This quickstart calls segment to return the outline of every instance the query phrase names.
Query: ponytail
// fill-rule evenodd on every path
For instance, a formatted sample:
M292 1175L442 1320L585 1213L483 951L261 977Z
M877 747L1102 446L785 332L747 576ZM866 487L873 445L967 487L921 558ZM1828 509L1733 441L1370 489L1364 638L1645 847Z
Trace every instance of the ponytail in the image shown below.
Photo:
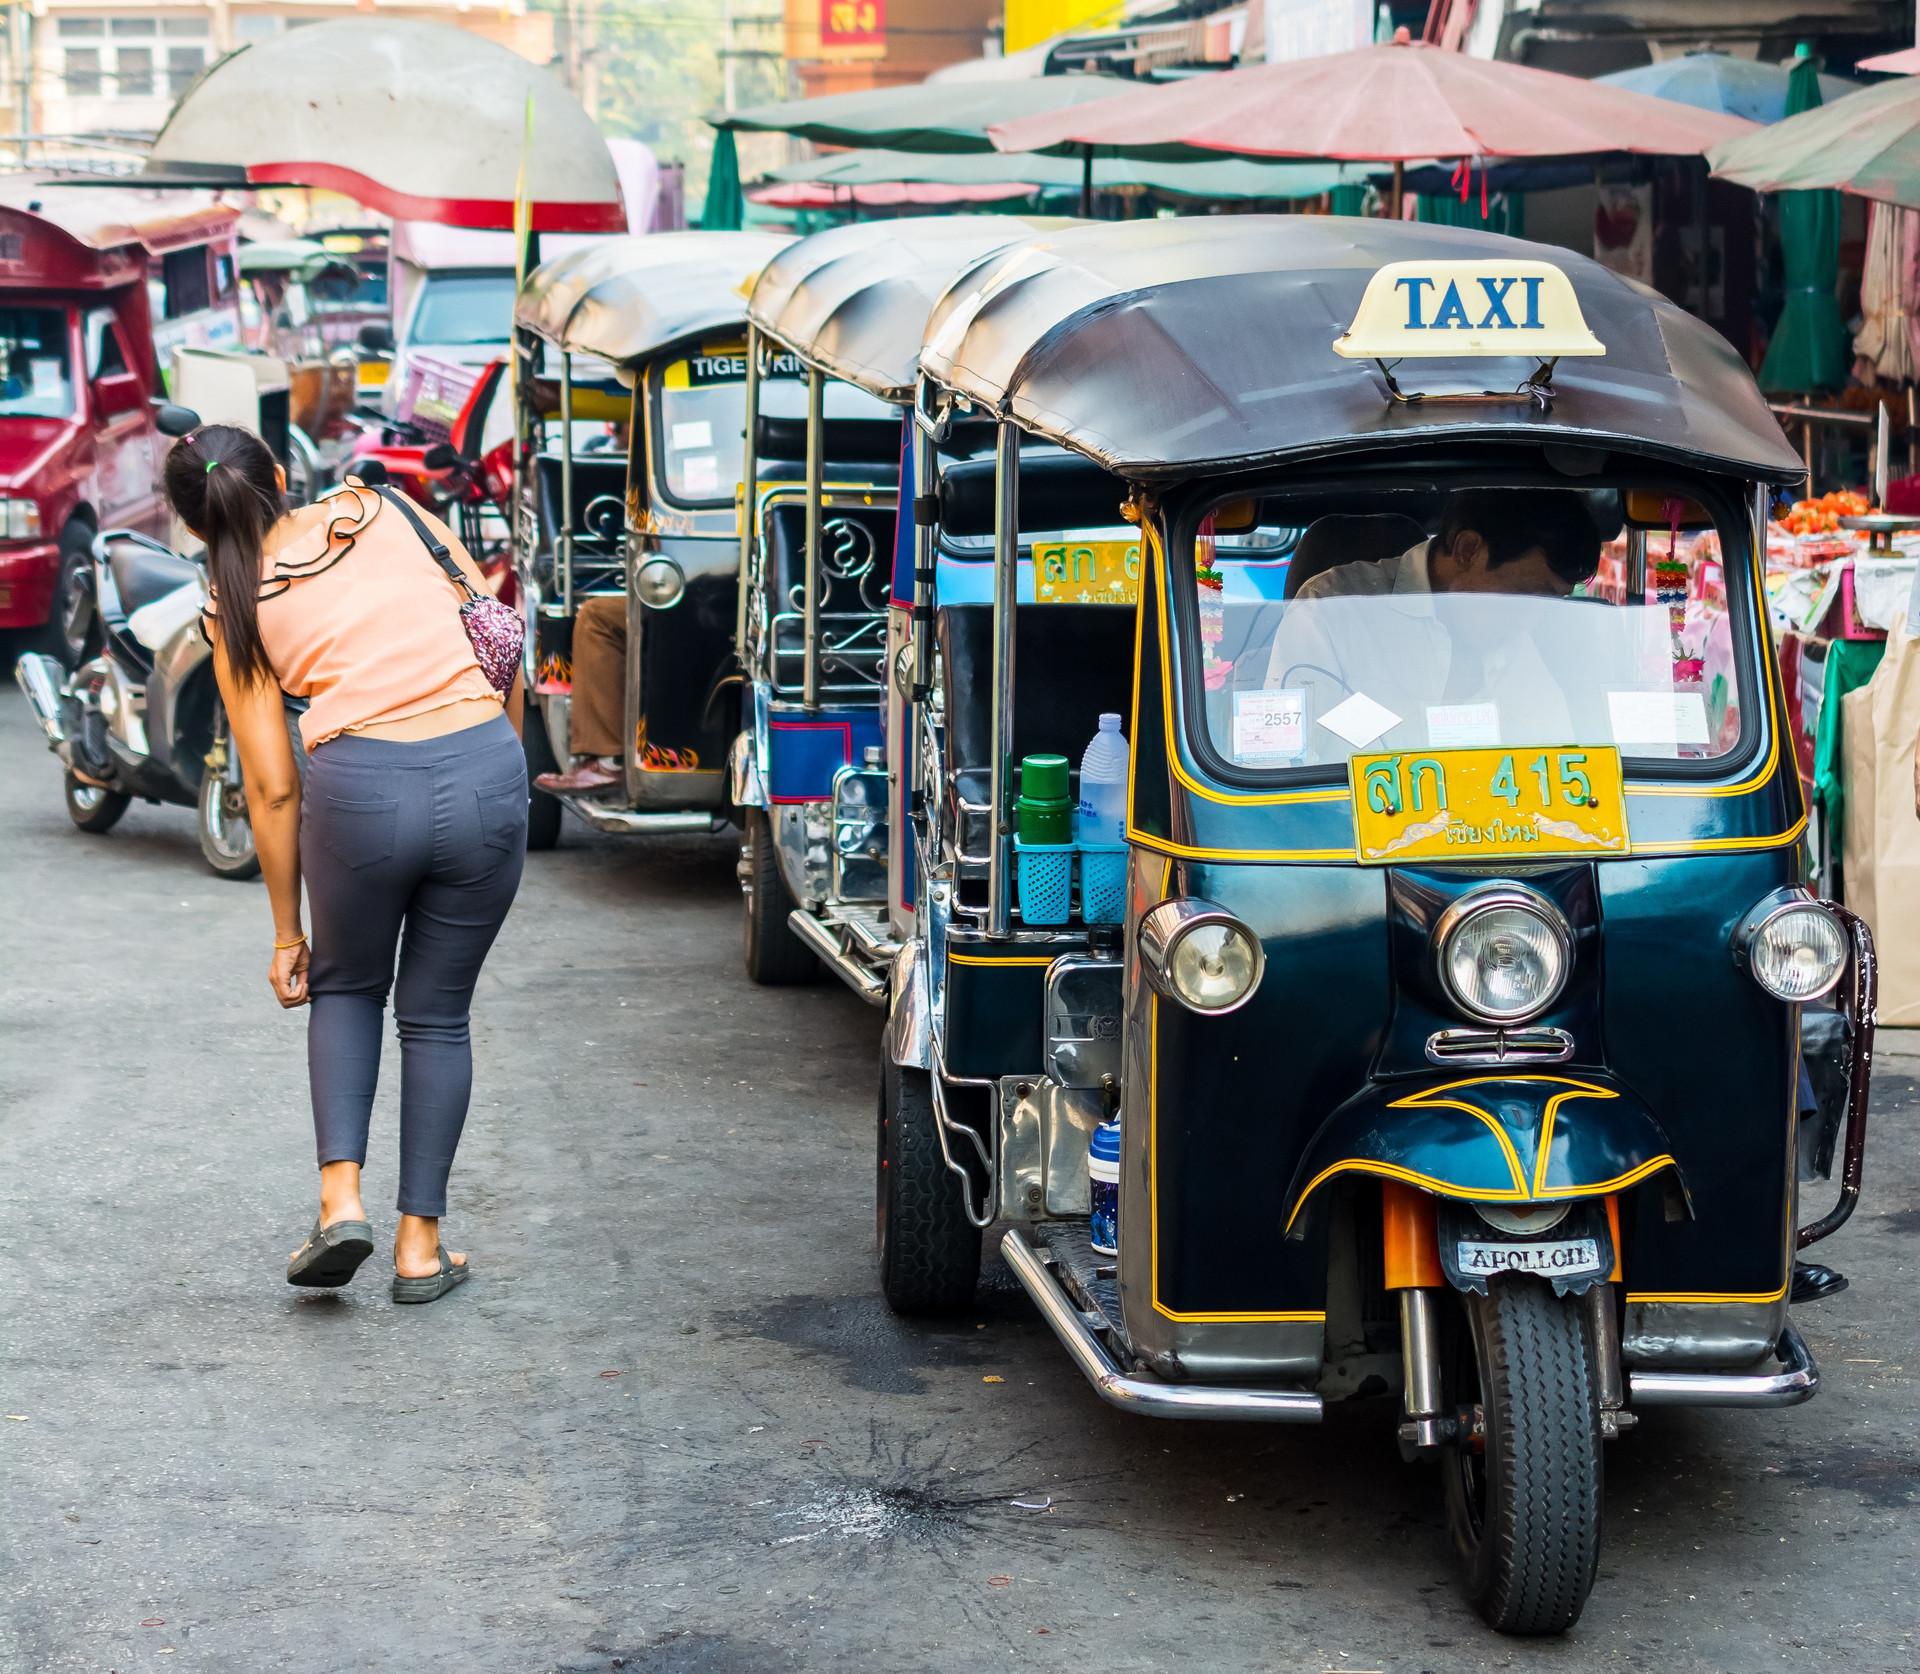
M204 540L222 638L230 668L244 682L269 682L275 677L259 632L257 612L261 559L267 534L283 513L283 498L273 456L259 436L241 427L209 424L179 439L167 454L163 480L168 499L183 522Z

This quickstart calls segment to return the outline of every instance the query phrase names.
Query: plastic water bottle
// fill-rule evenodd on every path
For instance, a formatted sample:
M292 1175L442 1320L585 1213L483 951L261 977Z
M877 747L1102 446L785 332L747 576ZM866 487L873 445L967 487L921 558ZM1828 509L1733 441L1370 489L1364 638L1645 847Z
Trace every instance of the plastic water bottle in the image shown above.
M1124 844L1129 760L1128 744L1121 730L1121 715L1107 712L1099 717L1099 728L1082 755L1080 771L1080 799L1076 810L1074 840L1079 843Z
M1088 1164L1091 1202L1090 1243L1096 1253L1109 1256L1117 1255L1120 1136L1120 1123L1115 1119L1097 1125L1090 1140Z

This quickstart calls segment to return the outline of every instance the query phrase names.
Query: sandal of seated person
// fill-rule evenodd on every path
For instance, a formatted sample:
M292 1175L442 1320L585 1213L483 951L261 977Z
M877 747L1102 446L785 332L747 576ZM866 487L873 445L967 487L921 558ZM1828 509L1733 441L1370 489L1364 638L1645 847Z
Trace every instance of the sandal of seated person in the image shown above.
M373 1245L370 1223L365 1220L343 1220L324 1227L317 1218L308 1239L288 1262L287 1283L302 1287L333 1288L345 1285L372 1251Z
M392 1296L395 1303L412 1304L433 1302L470 1277L470 1262L453 1263L442 1245L437 1248L439 1273L419 1278L405 1277L396 1272L392 1285Z

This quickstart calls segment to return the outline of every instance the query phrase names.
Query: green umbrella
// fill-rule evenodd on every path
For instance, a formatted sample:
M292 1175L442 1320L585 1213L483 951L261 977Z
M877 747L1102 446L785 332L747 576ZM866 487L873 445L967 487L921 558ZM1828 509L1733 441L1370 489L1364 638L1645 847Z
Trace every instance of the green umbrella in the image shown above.
M1044 191L1077 190L1082 183L1083 164L1075 159L1029 154L939 154L870 149L839 152L769 171L769 180L849 186L906 183L966 187L1024 183ZM1095 189L1137 187L1163 194L1215 200L1293 200L1314 197L1352 182L1364 187L1365 167L1329 163L1263 162L1224 158L1217 161L1165 164L1099 159L1092 164Z
M744 202L735 141L732 132L722 131L717 134L710 163L705 203L699 222L700 230L717 231L740 230L743 224Z
M1083 74L1003 80L962 81L875 88L709 114L707 121L723 131L784 133L827 145L944 153L993 151L986 129L994 124L1097 100L1140 84L1122 78Z
M1920 76L1903 78L1853 93L1829 107L1789 118L1769 128L1716 147L1710 154L1715 176L1760 191L1792 191L1815 188L1831 188L1909 208L1920 208Z
M1836 294L1840 236L1839 196L1831 190L1807 190L1783 194L1778 205L1777 224L1782 251L1786 298L1758 378L1762 389L1772 394L1838 388L1847 377L1847 338ZM1788 119L1775 133L1791 126L1793 116L1819 107L1822 101L1817 68L1811 56L1802 53L1792 69L1787 99Z

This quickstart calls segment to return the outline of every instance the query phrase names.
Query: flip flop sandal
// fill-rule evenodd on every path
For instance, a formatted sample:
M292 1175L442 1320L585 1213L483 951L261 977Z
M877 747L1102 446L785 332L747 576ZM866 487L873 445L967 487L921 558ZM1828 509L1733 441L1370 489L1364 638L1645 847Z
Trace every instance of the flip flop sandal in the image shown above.
M453 1264L441 1245L438 1249L440 1269L437 1274L425 1277L411 1278L395 1274L392 1284L392 1296L395 1303L408 1304L428 1303L438 1299L470 1276L470 1262Z
M288 1264L287 1281L295 1286L332 1288L345 1285L373 1250L370 1222L363 1220L343 1220L323 1228L317 1218L312 1233Z

